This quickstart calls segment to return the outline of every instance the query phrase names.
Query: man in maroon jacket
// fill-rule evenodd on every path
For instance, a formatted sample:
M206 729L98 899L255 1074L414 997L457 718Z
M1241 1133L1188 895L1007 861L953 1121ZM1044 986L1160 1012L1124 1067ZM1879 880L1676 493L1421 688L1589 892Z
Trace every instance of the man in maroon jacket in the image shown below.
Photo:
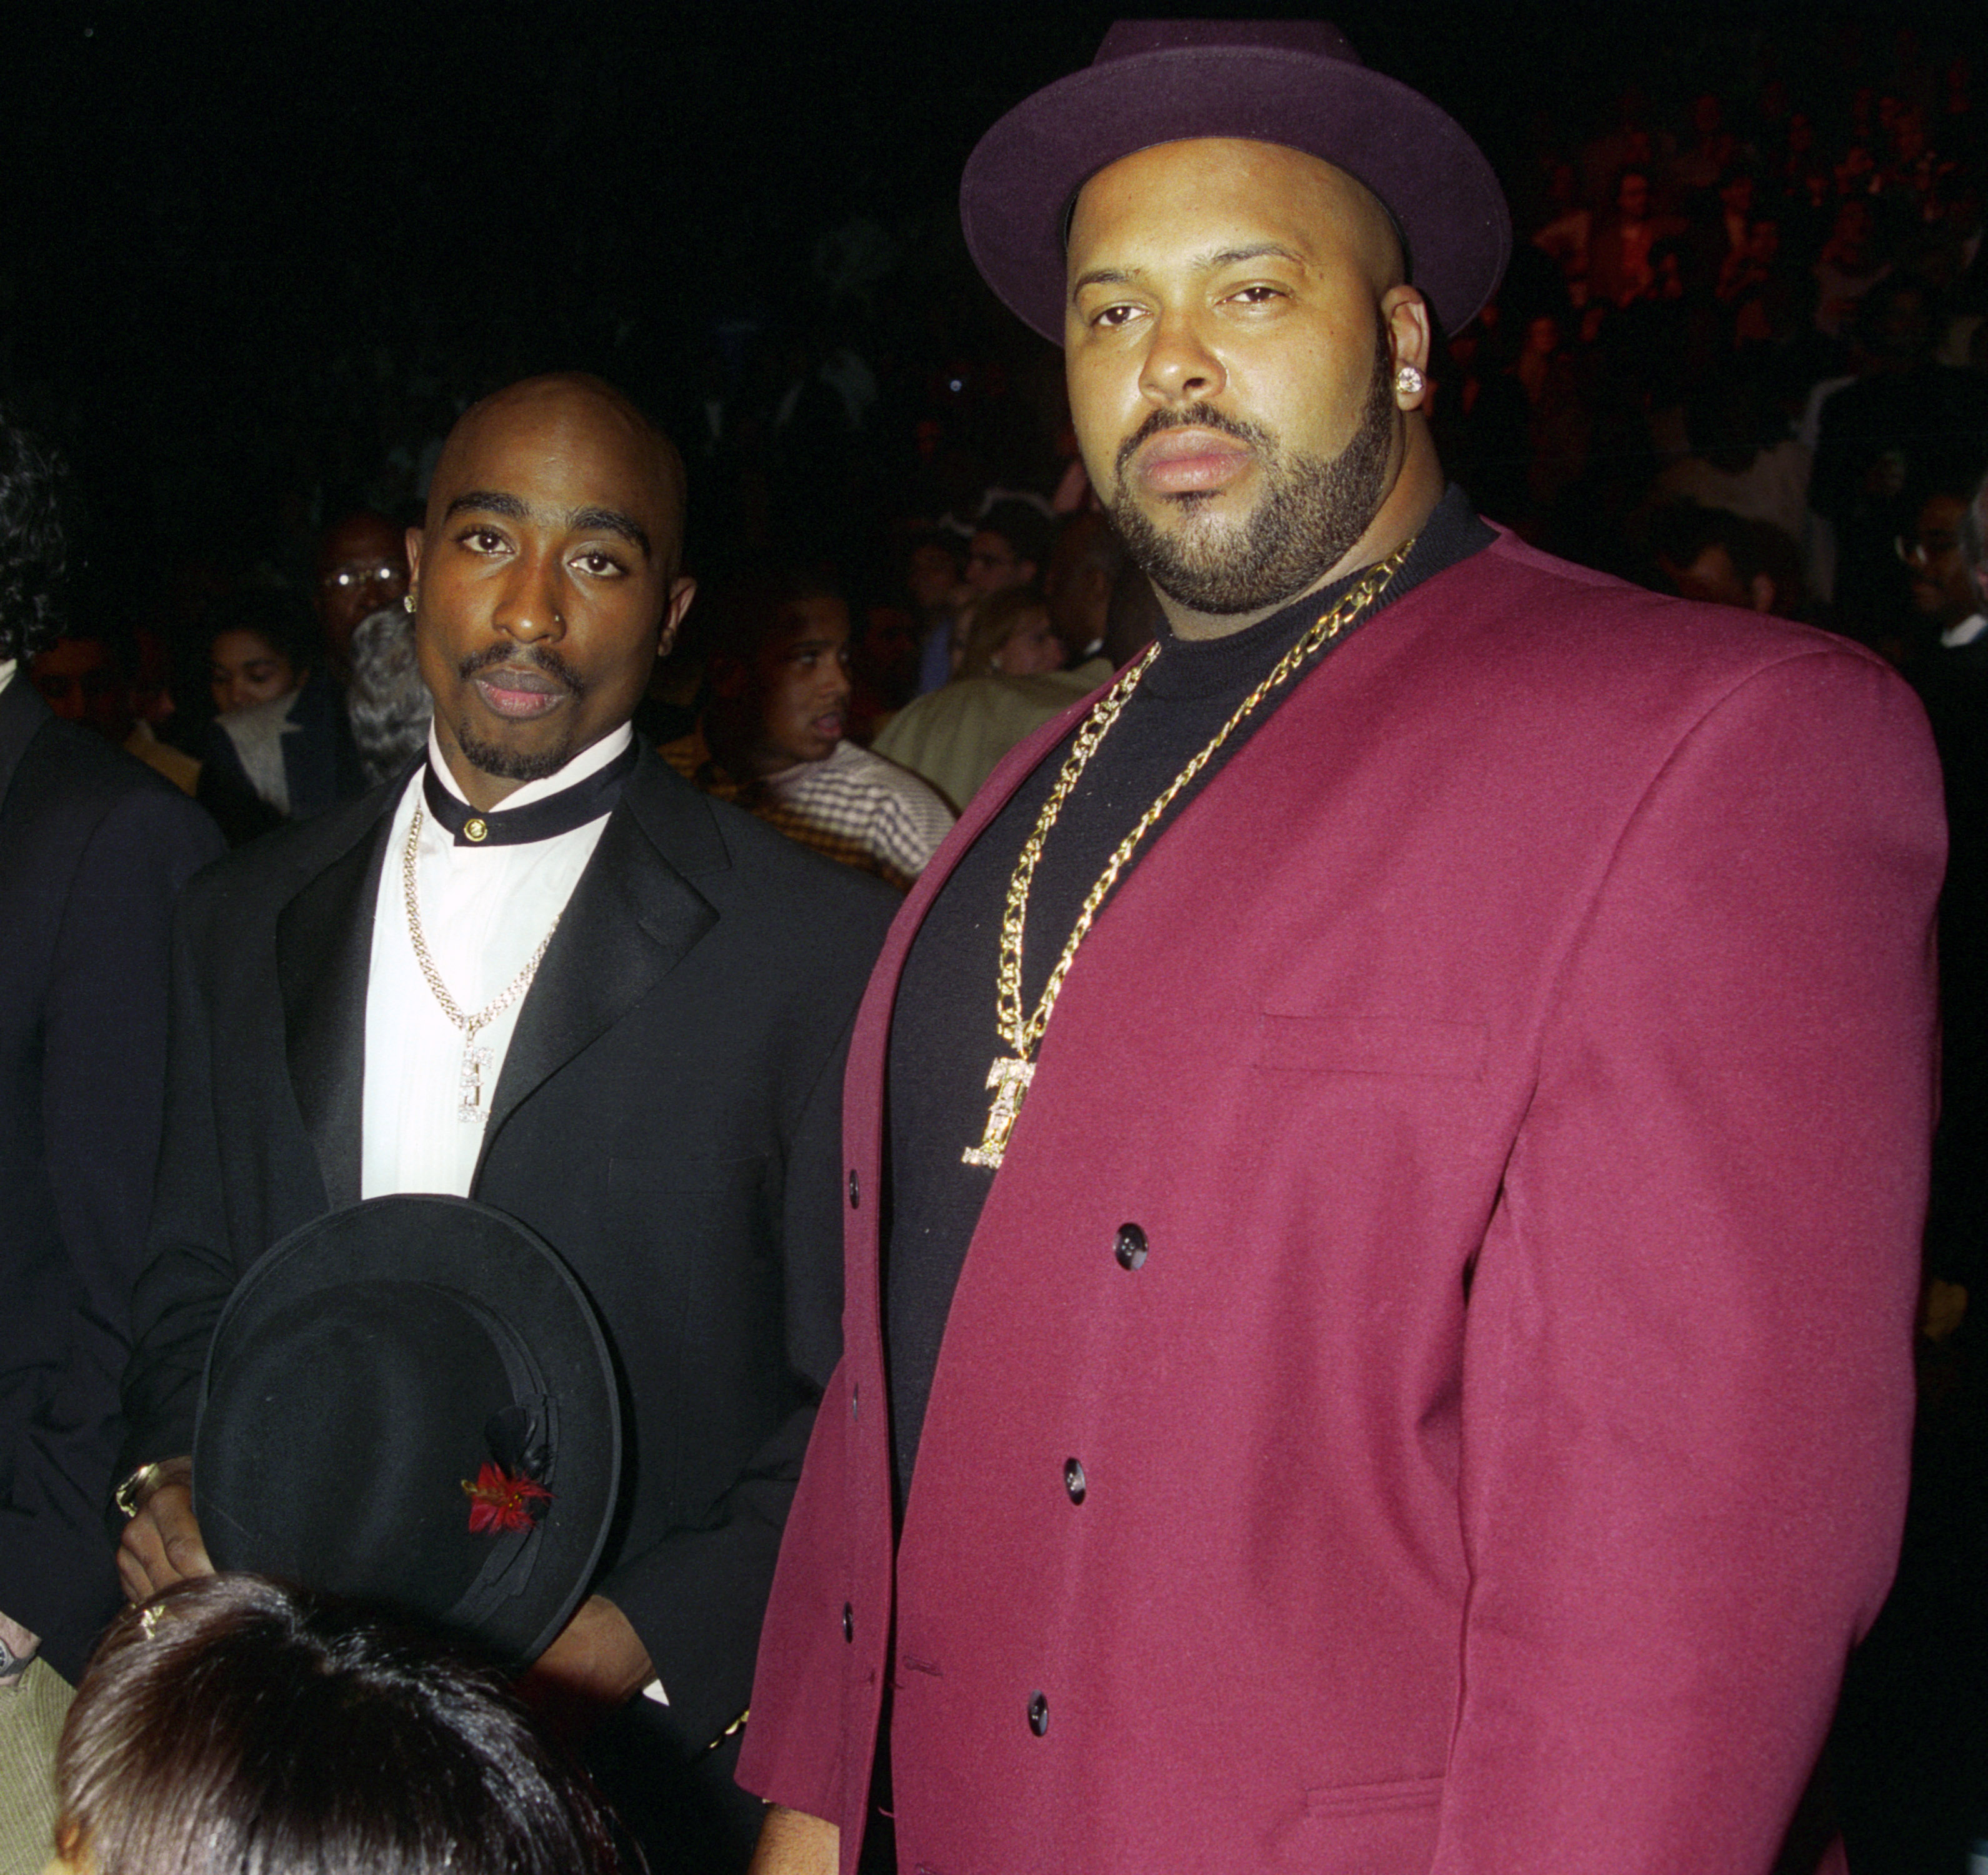
M1496 285L1510 234L1495 179L1458 127L1318 25L1184 22L1114 27L1094 64L1018 106L976 149L962 193L969 245L1009 305L1066 347L1072 411L1091 481L1166 607L1156 649L1007 759L906 903L857 1020L845 1103L846 1353L817 1420L764 1635L741 1779L772 1801L762 1870L854 1870L884 1764L904 1871L1765 1871L1775 1860L1825 1732L1845 1653L1885 1595L1899 1531L1912 1402L1909 1341L1931 1101L1930 922L1942 859L1938 777L1915 702L1878 660L1784 621L1659 599L1538 554L1483 525L1441 474L1425 418L1432 327L1464 323Z

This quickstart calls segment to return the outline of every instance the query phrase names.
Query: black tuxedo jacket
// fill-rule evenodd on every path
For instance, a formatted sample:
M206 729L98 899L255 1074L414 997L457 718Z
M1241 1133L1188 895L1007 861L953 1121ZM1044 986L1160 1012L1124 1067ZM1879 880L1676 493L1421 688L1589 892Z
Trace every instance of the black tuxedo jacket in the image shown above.
M151 1196L165 1078L168 957L174 902L188 875L221 850L218 831L183 794L95 733L56 719L22 670L0 694L0 1610L39 1635L49 1662L73 1680L120 1596L100 1513L119 1439L118 1381L127 1352L127 1308Z
M627 1456L617 1525L595 1586L631 1619L666 1685L669 1720L687 1749L705 1744L743 1711L779 1537L820 1395L840 1348L839 1109L845 1036L896 896L698 793L645 750L571 899L526 1001L499 1079L472 1196L523 1220L560 1251L590 1291L618 1358ZM360 1197L363 1044L374 911L399 781L278 834L208 872L188 892L177 941L171 1086L150 1257L133 1305L138 1345L126 1379L126 1467L190 1450L200 1376L215 1321L232 1285L259 1254L305 1221Z

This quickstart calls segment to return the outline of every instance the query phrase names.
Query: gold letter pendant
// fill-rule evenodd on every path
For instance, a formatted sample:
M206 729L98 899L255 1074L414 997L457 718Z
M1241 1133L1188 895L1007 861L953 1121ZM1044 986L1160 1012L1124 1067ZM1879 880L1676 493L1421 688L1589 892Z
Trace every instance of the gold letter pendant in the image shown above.
M1033 1072L1033 1064L1024 1058L996 1059L992 1066L986 1085L995 1092L983 1139L979 1146L969 1148L962 1153L963 1163L992 1169L1000 1167L1008 1139Z

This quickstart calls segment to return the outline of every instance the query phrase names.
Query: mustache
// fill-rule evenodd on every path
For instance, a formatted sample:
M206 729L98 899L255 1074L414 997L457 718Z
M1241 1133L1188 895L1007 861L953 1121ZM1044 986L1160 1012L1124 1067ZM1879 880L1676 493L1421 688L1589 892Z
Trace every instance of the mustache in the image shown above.
M510 646L498 644L462 659L458 665L458 675L466 680L482 672L500 666L534 670L554 679L577 697L586 692L587 681L552 647L537 645Z
M1121 478L1131 457L1148 440L1169 430L1192 427L1213 431L1256 449L1274 452L1274 438L1259 425L1227 416L1203 403L1172 408L1157 408L1121 445L1114 460L1114 469Z

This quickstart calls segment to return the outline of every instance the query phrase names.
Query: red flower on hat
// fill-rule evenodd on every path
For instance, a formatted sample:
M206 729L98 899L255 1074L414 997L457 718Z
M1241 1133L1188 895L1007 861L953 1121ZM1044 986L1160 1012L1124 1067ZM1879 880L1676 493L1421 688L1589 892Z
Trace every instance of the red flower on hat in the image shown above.
M512 1472L499 1464L486 1461L481 1465L475 1481L462 1481L461 1488L472 1501L468 1526L472 1533L509 1531L530 1528L539 1515L536 1503L551 1500L551 1491L526 1474Z

